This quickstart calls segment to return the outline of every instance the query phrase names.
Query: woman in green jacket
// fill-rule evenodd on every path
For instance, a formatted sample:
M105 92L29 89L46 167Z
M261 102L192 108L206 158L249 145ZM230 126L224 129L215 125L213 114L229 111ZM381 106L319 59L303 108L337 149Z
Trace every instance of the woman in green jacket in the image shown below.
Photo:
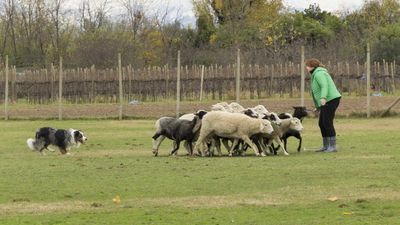
M328 72L320 62L319 60L315 59L309 59L305 61L307 71L311 74L311 93L314 103L315 107L320 111L319 118L319 125L323 139L323 147L317 151L320 152L336 152L336 132L333 123L334 118L337 107L339 106L341 95L337 89L332 78L331 77Z

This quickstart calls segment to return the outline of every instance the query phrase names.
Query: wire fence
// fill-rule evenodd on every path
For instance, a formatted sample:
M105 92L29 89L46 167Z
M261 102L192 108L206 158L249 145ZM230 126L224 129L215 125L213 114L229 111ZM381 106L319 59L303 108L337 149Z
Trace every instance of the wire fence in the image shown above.
M240 82L241 98L260 99L275 95L297 97L300 90L300 65L290 62L280 64L268 65L241 65L241 78ZM119 85L118 69L107 69L99 70L93 66L89 68L68 69L63 71L62 99L69 103L118 103ZM128 65L122 68L123 100L128 101L135 100L146 101L158 101L168 99L173 99L176 94L177 70L167 65L163 67L151 67L139 69L135 69ZM9 94L10 102L17 102L23 100L31 104L47 104L57 101L59 89L59 69L52 67L48 69L19 71L11 66L9 73ZM236 65L212 65L204 67L203 99L224 100L234 98L235 90ZM329 62L326 66L341 92L351 95L366 95L366 73L364 64L343 62L333 63ZM394 93L400 82L400 75L394 63L383 63L375 62L371 68L371 88L376 92ZM181 100L196 100L200 99L201 75L201 65L181 66ZM0 76L0 99L4 102L5 86L5 71L3 70ZM309 91L309 76L306 76L305 90Z
M176 115L180 114L180 101L190 101L194 103L190 106L186 105L186 110L194 111L199 107L207 106L200 104L202 100L210 101L245 100L258 100L278 98L283 99L301 98L301 105L305 104L302 92L302 77L304 73L300 65L292 62L264 65L240 63L240 53L238 49L237 64L217 65L196 65L177 67L166 65L162 67L151 67L136 69L129 65L122 67L119 53L119 68L98 69L94 66L87 68L63 69L61 57L59 69L52 65L48 69L32 70L26 70L18 69L5 63L0 75L0 99L5 106L4 117L6 121L10 116L14 118L54 118L54 103L58 102L58 119L62 119L64 110L68 118L95 117L114 117L113 113L102 113L106 111L114 111L114 105L119 104L118 118L133 116L148 117L152 112L156 111L155 115L165 115L169 113L171 104L163 106L163 110L159 110L156 104L153 108L139 107L132 111L127 104L138 102L172 102L176 99ZM400 78L397 67L396 62L374 62L368 69L367 63L351 62L328 62L326 66L342 95L359 96L366 96L372 91L372 96L381 96L388 93L395 94ZM385 101L375 99L372 111L382 110L382 105ZM371 110L369 95L367 101L367 107L358 104L358 108L367 109L368 118ZM305 92L309 92L310 76L305 76ZM274 105L276 109L283 110L281 101ZM371 88L367 89L367 82L369 78ZM77 111L81 111L77 115L70 117ZM180 60L178 51L178 66ZM98 109L99 103L103 109ZM308 105L312 103L309 98ZM24 106L19 109L18 105Z

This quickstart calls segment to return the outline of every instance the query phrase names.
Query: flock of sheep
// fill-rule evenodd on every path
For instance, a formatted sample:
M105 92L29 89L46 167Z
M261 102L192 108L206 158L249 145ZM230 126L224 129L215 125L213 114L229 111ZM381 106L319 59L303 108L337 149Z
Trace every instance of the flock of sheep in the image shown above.
M269 111L262 105L258 105L252 108L245 108L235 102L229 104L225 102L221 102L211 106L211 111L200 110L195 113L185 114L178 119L171 117L162 117L155 122L156 131L152 138L153 143L152 150L154 155L157 156L159 147L163 140L166 138L173 140L173 146L171 151L171 155L175 155L180 146L181 141L185 141L184 145L189 155L197 154L203 156L214 156L215 149L220 157L221 155L221 141L227 150L229 156L238 155L244 155L247 148L249 147L253 149L256 156L265 156L271 154L277 154L277 151L280 147L285 155L289 155L286 150L287 138L293 135L300 140L299 145L297 150L300 151L302 139L300 133L303 128L301 121L307 114L305 107L294 107L295 110L293 114L285 113L277 114ZM274 147L273 142L279 146Z

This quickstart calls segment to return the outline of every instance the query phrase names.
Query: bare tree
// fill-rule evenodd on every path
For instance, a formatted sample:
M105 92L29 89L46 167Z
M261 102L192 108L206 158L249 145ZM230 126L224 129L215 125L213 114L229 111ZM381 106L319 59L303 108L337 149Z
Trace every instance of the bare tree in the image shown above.
M97 1L95 1L100 3L96 5L92 2L94 1L87 0L83 0L81 5L79 9L80 17L80 27L82 31L93 31L103 26L106 21L107 15L108 12L110 8L108 0Z
M151 4L151 2L149 1L133 0L121 0L122 5L126 11L126 15L128 19L129 23L130 29L133 35L133 40L136 40L139 31L143 25L145 14L145 4Z
M56 36L52 38L52 45L54 46L55 50L55 58L58 59L60 55L60 33L62 17L64 17L66 13L62 13L62 7L65 1L66 0L49 0L47 3L47 11L51 18L51 21L54 27L54 36Z
M8 0L3 3L5 11L6 26L4 34L3 45L1 52L2 56L4 53L6 48L7 38L10 34L11 32L11 38L14 56L18 55L17 54L16 40L15 29L15 4L14 0Z

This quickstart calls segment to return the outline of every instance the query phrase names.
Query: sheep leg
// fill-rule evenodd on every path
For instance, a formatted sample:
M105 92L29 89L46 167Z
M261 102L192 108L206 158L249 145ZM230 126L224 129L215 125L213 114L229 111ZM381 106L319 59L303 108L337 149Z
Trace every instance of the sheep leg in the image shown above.
M302 138L300 134L301 133L299 133L294 136L298 139L299 139L299 143L298 146L297 151L300 152L302 144Z
M159 135L157 138L152 140L152 145L153 143L152 150L153 153L155 157L156 156L158 155L158 151L159 147L162 142L166 137L162 135Z
M185 141L184 144L184 146L187 151L188 155L192 155L193 151L192 153L192 148L193 148L192 144L191 144L187 141Z
M276 155L277 153L277 151L276 151L280 146L278 145L277 149L275 149L272 141L273 141L272 137L271 139L268 139L266 145L268 148L270 153Z
M275 139L274 139L282 149L285 155L289 155L289 154L286 150L283 144L281 139L279 138L281 137L275 137Z
M213 138L215 142L215 147L217 150L219 156L222 156L221 148L221 144L219 139L220 138L216 137L214 138Z
M242 141L242 146L241 147L240 154L241 156L245 156L245 153L248 147L248 145Z
M193 155L193 146L192 142L186 141L188 142L186 142L189 148L189 154L190 156Z
M243 135L242 140L250 146L254 151L256 155L256 156L260 156L259 150L255 144L248 138L250 137L244 136Z
M202 133L201 132L196 142L194 149L195 152L196 150L198 154L202 156L205 156L204 149L204 142L207 135L205 135Z
M231 149L233 146L233 153L237 153L239 155L241 154L241 150L245 144L244 143L242 140L238 139L237 138L237 142L236 144L232 144L232 145Z
M174 147L175 148L171 151L171 155L175 155L180 146L180 141L176 141Z
M284 149L287 149L287 138L283 138L284 145Z
M264 138L261 138L256 141L258 141L258 145L260 149L260 151L263 157L264 156L269 155L267 151L267 147L264 142L263 139Z
M247 144L245 144L242 140L241 142L240 140L239 145L241 144L241 146L238 146L238 151L241 156L244 156L244 153L247 148Z
M152 136L152 139L156 140L160 135L161 137L161 133L157 132Z
M229 152L231 148L228 143L228 139L224 138L223 137L222 142L227 151Z
M173 141L173 143L171 151L172 153L176 147L176 141ZM175 155L177 154L176 152Z
M277 155L277 152L281 146L278 144L276 148L275 147L273 143L272 144L272 139L269 143L270 148L270 152L274 154L275 155Z
M217 147L219 140L218 140L215 138L211 138L210 141L210 145L208 147L208 155L210 156L214 156L214 151L216 147L217 149Z
M233 142L232 146L231 147L229 152L229 156L232 156L235 148L238 143L238 139L234 139Z

